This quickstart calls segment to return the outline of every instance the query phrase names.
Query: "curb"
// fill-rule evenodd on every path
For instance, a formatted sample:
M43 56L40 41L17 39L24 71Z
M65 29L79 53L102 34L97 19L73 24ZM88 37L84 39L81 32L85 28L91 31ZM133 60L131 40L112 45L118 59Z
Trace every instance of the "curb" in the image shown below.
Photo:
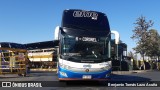
M112 71L112 74L126 74L137 73L141 73L150 71L152 70L133 70L129 71Z
M29 69L32 71L57 71L57 69Z

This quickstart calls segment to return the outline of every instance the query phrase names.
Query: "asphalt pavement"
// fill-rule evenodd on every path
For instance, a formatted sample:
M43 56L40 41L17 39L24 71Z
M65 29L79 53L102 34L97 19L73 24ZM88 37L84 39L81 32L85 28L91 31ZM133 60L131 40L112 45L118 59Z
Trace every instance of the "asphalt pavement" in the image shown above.
M19 88L15 87L9 88L0 88L0 90L22 90L20 89L27 90L36 90L34 89L41 90L83 90L81 89L86 90L150 90L154 89L155 90L159 90L160 88L160 87L123 87L115 86L109 87L108 85L108 81L104 82L88 81L81 81L65 82L58 82L58 78L56 72L57 71L38 70L40 71L31 70L31 72L29 76L25 77L19 76L15 74L14 75L10 74L6 75L0 75L0 81L6 82L14 81L31 82L41 82L49 85L51 87L45 87L39 88L41 87L33 88ZM133 81L137 81L143 83L143 82L158 81L158 82L160 81L159 74L160 76L160 71L153 70L155 71L150 70L146 70L144 71L116 71L112 72L111 80L113 81L117 81L121 82L126 81L128 82ZM47 82L42 82L45 81Z

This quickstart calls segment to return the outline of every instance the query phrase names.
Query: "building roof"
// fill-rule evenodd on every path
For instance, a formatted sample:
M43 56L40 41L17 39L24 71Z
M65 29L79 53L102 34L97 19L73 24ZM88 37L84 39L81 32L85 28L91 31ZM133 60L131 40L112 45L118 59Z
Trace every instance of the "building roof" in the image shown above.
M59 41L57 40L52 41L54 40L50 41L48 41L38 42L32 43L24 44L27 50L38 49L52 48L56 47L57 45L58 47Z
M25 45L17 43L7 42L0 42L0 48L8 48L21 49L26 49Z

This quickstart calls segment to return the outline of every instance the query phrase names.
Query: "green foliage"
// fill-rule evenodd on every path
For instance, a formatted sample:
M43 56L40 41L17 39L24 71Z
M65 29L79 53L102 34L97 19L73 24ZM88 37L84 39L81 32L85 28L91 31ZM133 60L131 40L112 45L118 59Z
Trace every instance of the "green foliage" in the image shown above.
M148 29L153 26L153 22L150 20L147 22L145 18L145 17L142 16L140 17L135 21L137 22L133 24L137 25L134 30L132 30L134 34L133 34L131 38L133 39L137 39L138 43L139 41L144 42L146 40L147 34Z
M134 31L133 29L133 34L131 38L136 41L137 46L133 48L136 52L136 53L140 53L143 58L143 62L144 60L144 56L149 56L151 58L157 58L157 56L159 60L160 52L160 36L158 32L156 31L158 30L152 29L149 30L149 28L153 26L153 22L151 20L147 21L146 21L145 17L141 16L142 17L137 18L136 23L133 23L136 25ZM133 54L130 55L133 57L134 60ZM144 68L145 70L145 66L144 64Z
M148 31L148 34L147 41L145 42L148 49L146 51L146 55L152 57L152 56L156 56L160 55L160 37L157 31L157 30L152 29Z
M142 17L137 18L136 23L133 23L136 25L134 31L133 29L133 34L131 38L136 41L137 46L133 48L136 52L136 53L140 53L143 58L143 62L145 63L144 58L144 56L149 56L150 58L154 58L154 59L158 57L159 60L160 52L160 36L157 31L158 30L152 29L149 30L149 28L153 26L153 24L152 20L146 21L145 17L141 16ZM147 69L147 67L144 63L144 69Z
M132 58L130 59L136 60L137 59L137 55L135 54L131 51L129 53L128 51L128 56Z
M136 40L136 42L137 46L134 48L133 49L137 52L135 53L140 53L141 55L142 57L143 55L143 61L144 59L144 55L149 52L147 51L149 47L148 46L148 42L149 44L148 39L148 38L150 34L148 33L148 29L153 26L153 22L151 20L147 21L146 21L145 17L142 16L140 17L136 20L136 23L133 23L136 25L134 31L133 29L133 34L131 38L134 40Z

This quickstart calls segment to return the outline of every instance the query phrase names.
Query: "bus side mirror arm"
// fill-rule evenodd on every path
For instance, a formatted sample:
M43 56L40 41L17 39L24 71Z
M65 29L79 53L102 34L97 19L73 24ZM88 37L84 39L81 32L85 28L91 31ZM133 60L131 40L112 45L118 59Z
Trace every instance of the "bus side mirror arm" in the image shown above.
M59 40L59 35L60 27L58 25L55 29L54 36L54 40Z
M115 35L115 44L119 44L120 38L120 36L118 32L116 31L110 31L112 32L110 33Z
M119 33L116 31L110 31L112 32L110 33L115 35L115 39L116 49L116 55L118 61L118 46L120 39Z

